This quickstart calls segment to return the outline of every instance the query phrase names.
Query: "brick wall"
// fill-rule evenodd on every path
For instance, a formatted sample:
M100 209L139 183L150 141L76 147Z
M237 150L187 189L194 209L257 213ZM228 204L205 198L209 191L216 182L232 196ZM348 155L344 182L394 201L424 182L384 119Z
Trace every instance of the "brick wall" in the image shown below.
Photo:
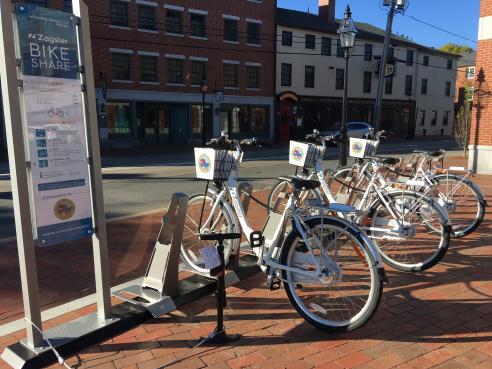
M492 146L492 38L486 37L479 37L477 52L476 67L475 91L473 104L474 110L472 118L472 127L470 145L483 145ZM481 0L480 9L480 18L492 16L492 0Z

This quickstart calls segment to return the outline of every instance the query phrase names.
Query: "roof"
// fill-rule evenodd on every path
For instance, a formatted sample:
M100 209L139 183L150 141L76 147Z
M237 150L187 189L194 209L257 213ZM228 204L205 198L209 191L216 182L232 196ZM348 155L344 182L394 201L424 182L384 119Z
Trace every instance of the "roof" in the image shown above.
M281 8L277 8L276 13L276 24L295 28L336 34L340 23L338 19L333 22L328 22L318 15L295 10ZM416 43L406 38L393 34L391 37L392 41L392 45L412 47L430 54L439 55L445 57L459 59L461 55L446 52L430 47ZM367 23L359 22L355 22L358 31L357 38L366 40L384 43L385 30Z
M462 53L462 58L459 60L457 64L458 68L461 67L475 66L476 62L476 52L474 51L470 53L467 52L463 54Z

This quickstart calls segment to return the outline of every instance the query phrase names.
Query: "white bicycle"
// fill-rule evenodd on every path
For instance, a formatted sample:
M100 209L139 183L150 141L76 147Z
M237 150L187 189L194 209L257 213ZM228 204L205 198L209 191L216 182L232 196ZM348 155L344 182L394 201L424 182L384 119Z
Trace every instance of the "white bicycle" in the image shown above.
M384 271L379 254L368 237L360 229L343 219L333 216L307 216L298 209L300 192L317 189L321 183L315 180L305 180L295 177L282 177L293 187L293 193L282 213L270 211L265 232L254 231L248 223L238 192L237 175L243 154L241 146L256 145L256 140L244 140L240 142L228 138L224 132L220 138L211 140L208 144L210 151L195 151L197 174L204 173L206 178L212 178L207 184L206 194L191 196L188 207L181 251L182 258L194 272L209 273L200 251L210 245L199 238L201 233L243 233L258 258L258 264L267 275L267 282L271 289L282 282L290 302L304 319L317 328L332 332L350 331L364 324L376 310L382 296ZM240 240L226 240L224 244L226 264L231 255L240 256ZM337 211L354 212L353 208L346 206L338 206ZM320 204L322 214L327 209ZM209 182L215 187L210 189Z
M446 212L438 204L422 194L403 188L398 190L381 181L380 172L384 165L396 165L396 158L384 158L370 157L368 162L363 165L357 173L344 172L344 176L335 178L338 189L326 180L327 171L322 167L322 160L327 142L333 142L334 137L322 137L316 131L306 137L306 160L300 164L302 171L298 176L305 179L318 179L322 187L302 194L303 198L313 198L326 203L343 202L354 206L361 214L337 214L360 226L373 241L384 262L398 270L413 272L425 270L433 266L443 258L449 246L451 228L448 223ZM280 181L272 190L269 199L270 206L281 205L281 198L286 198L290 192L289 184L284 181ZM291 150L296 150L294 146Z

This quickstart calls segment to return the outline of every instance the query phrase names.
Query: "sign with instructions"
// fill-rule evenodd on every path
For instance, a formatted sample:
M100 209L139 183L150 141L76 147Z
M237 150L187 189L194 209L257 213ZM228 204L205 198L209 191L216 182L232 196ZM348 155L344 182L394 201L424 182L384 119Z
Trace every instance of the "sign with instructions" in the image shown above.
M92 236L93 231L90 187L87 154L83 99L80 77L77 43L76 19L72 14L25 4L16 4L17 23L22 65L24 123L26 128L31 168L31 175L38 243L39 247Z

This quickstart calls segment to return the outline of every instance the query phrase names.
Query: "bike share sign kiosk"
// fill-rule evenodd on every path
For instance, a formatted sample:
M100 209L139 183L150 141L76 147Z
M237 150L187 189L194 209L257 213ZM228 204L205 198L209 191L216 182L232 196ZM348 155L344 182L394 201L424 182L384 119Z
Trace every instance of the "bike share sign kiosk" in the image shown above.
M13 367L27 367L26 361L36 357L49 350L51 345L45 338L53 339L56 344L69 342L114 323L118 319L112 318L106 228L103 195L95 92L87 6L80 0L73 0L73 14L25 4L13 4L9 1L0 1L0 75L4 108L20 270L27 335L26 340L8 347L2 354L2 358ZM97 313L42 333L42 328L35 254L35 245L42 247L84 238L92 238L96 287Z

